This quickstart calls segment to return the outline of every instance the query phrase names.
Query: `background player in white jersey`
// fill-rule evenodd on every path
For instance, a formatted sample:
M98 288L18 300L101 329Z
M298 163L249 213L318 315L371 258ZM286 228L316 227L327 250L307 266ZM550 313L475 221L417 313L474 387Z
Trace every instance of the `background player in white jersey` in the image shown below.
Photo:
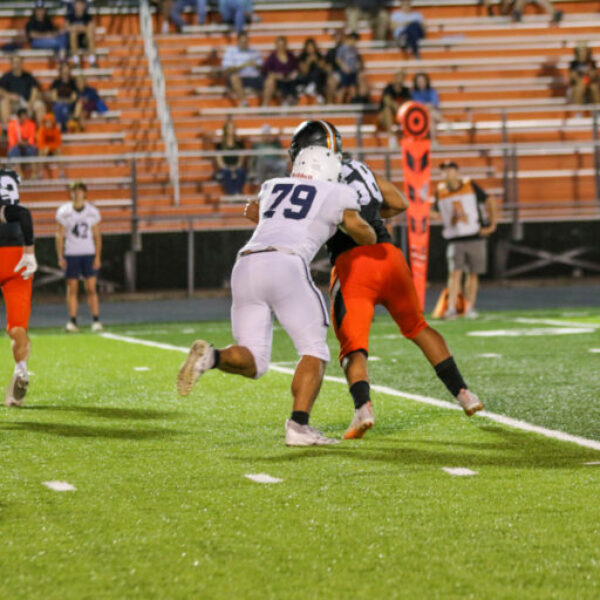
M7 321L6 329L11 341L15 366L12 379L5 398L5 405L10 406L21 406L27 390L29 382L27 363L30 347L30 341L27 333L31 309L32 277L37 268L34 252L33 224L30 212L19 204L19 177L15 171L0 169L0 289L5 302Z
M309 264L319 249L341 225L358 244L370 244L376 241L375 232L359 215L360 206L356 192L349 187L338 183L341 171L341 160L333 136L330 148L309 147L300 152L294 162L291 177L271 179L264 183L259 194L259 202L247 206L247 216L259 224L250 241L241 249L232 273L232 328L237 344L218 351L202 339L195 341L178 375L178 392L186 396L200 375L210 368L258 379L268 370L271 353L274 314L291 338L300 357L292 383L293 411L290 419L286 421L286 444L294 446L321 445L336 443L308 425L309 415L321 385L325 367L330 357L326 337L329 320L324 300L311 278Z
M56 250L60 267L65 270L67 285L66 294L69 320L66 326L67 331L74 332L78 331L77 321L79 278L83 276L87 299L93 321L91 331L101 331L102 327L99 317L99 302L97 292L97 276L101 263L102 240L99 225L101 219L100 214L96 207L86 201L87 195L87 187L82 181L72 183L71 189L72 201L61 205L57 211L56 218L58 224L56 236Z

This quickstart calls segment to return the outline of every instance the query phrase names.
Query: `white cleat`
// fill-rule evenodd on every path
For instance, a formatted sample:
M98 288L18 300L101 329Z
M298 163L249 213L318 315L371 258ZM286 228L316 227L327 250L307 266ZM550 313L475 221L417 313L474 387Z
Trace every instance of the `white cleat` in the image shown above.
M453 320L457 319L458 315L456 309L447 309L443 316L444 321L445 320Z
M301 425L289 419L285 423L286 435L286 446L315 446L334 445L339 443L339 440L326 437L318 430L308 425Z
M358 439L362 438L366 431L374 426L374 417L370 400L357 410L356 409L354 417L343 437L345 439Z
M104 330L103 326L100 321L96 321L92 323L91 327L91 331L94 332L101 332Z
M192 345L185 361L179 371L177 379L177 390L180 395L185 396L189 395L193 386L200 376L214 365L215 357L214 349L213 345L203 340L196 340Z
M67 332L74 333L79 332L79 329L77 325L70 321L66 324L65 328Z
M25 396L26 395L29 383L29 377L27 371L19 371L14 373L12 380L6 394L5 403L6 406L23 406Z
M461 389L459 393L456 397L456 399L463 409L467 416L471 416L477 411L481 411L483 408L482 402L479 399L474 393L467 389Z
M470 319L476 319L479 317L479 313L475 310L473 309L469 309L465 312L464 316L465 318Z

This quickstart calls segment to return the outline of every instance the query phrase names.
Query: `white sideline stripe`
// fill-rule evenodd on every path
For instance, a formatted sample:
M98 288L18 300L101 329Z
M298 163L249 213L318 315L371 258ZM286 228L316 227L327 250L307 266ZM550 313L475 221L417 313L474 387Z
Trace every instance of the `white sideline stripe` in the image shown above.
M600 327L600 326L593 323L584 323L580 322L551 319L523 318L516 318L514 322L529 324L541 324L557 326L564 327L571 327L592 328L596 329Z
M134 367L133 370L137 372L142 372L149 371L150 369L149 367L145 366L137 366L139 367Z
M592 462L588 462L584 463L585 465L590 466L600 466L600 461L590 461Z
M61 481L55 481L51 481L43 482L43 485L54 491L60 492L69 491L76 491L76 487L67 482Z
M478 472L470 469L469 468L459 467L452 468L448 467L443 467L442 470L449 474L453 476L473 476L478 474Z
M484 358L501 358L502 356L501 354L495 353L483 353L478 355L481 357Z
M380 357L376 356L369 356L367 360L372 362L376 361L380 361L381 359Z
M600 353L600 348L593 348L589 349L589 352L592 353Z
M486 411L479 411L476 415L516 429L539 434L550 438L572 443L585 447L600 451L600 441L593 440L532 424L525 421ZM433 406L450 410L462 410L459 406L450 402L437 399L417 394L402 392L386 386L372 385L371 389L377 392L414 401ZM149 347L176 351L188 354L189 349L183 347L109 333L100 333L100 337ZM290 375L294 375L294 370L289 368L271 364L271 370ZM331 376L324 376L326 381L347 385L345 378Z
M467 332L467 336L484 337L510 337L533 336L546 336L557 335L594 333L597 329L590 327L558 327L554 328L542 328L520 329L492 330L485 330L471 331Z
M278 483L283 482L283 479L274 477L264 473L260 473L256 474L245 474L244 476L249 479L255 482L260 483L267 484Z

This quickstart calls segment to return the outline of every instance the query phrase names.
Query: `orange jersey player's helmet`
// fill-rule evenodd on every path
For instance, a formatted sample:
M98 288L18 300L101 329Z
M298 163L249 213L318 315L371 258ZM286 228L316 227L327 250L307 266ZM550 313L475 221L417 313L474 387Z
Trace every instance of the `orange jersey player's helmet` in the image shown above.
M15 171L8 169L0 169L0 203L9 204L17 204L20 198L19 193L19 185L21 181L19 176Z
M310 146L321 146L326 148L341 157L342 149L342 142L340 133L334 125L328 121L318 120L312 121L305 121L298 126L293 135L289 150L289 155L293 164L300 151Z

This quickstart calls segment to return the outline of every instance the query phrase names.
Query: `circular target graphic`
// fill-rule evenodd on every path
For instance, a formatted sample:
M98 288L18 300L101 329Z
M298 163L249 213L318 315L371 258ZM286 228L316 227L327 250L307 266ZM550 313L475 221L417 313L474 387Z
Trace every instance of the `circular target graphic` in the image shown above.
M430 118L429 113L426 107L419 103L410 101L403 104L398 111L396 118L397 122L402 126L403 135L416 138L423 138L429 133L430 125Z

